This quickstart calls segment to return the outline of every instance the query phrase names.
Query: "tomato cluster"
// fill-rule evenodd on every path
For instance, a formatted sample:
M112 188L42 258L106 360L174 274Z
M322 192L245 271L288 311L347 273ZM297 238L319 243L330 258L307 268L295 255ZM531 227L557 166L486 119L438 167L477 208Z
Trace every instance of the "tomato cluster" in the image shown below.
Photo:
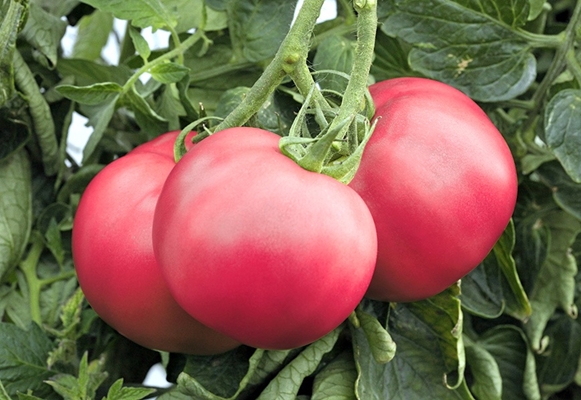
M218 132L190 148L176 165L173 160L173 145L178 133L173 131L141 146L105 167L89 184L78 207L73 230L73 255L81 287L94 310L120 333L142 345L161 350L198 354L220 353L242 344L267 349L288 349L308 344L327 334L345 320L364 296L385 301L412 301L435 295L476 267L489 252L509 222L516 200L516 172L509 148L484 112L468 97L443 83L417 78L400 78L374 84L370 89L376 105L378 122L353 181L347 186L328 176L305 170L280 152L278 135L258 128L238 127Z

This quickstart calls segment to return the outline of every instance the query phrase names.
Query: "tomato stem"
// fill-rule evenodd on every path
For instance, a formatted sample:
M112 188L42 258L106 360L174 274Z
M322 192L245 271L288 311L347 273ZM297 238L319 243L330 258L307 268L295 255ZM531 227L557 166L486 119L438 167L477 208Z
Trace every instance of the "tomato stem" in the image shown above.
M281 83L284 77L293 73L304 64L306 66L306 59L308 54L311 36L322 7L324 0L313 0L304 2L295 21L281 45L274 58L240 104L215 128L214 132L228 128L243 125L256 113L268 98Z
M20 268L24 275L28 286L29 304L32 321L36 323L40 326L42 325L42 319L40 305L40 295L42 284L36 273L36 269L41 255L44 249L44 243L41 236L36 231L31 236L32 246L27 256L20 264Z

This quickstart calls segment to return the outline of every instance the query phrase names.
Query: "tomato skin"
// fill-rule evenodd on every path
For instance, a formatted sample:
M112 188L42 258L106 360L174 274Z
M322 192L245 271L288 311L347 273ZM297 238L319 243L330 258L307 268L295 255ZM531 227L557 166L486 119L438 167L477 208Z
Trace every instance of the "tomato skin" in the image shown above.
M156 209L153 227L154 251L174 297L183 308L203 323L249 346L268 349L290 349L311 343L334 329L349 316L366 291L373 272L376 254L376 236L372 218L362 199L347 186L327 176L306 171L280 152L278 145L280 137L270 132L254 128L231 128L214 134L198 144L180 160L166 181Z
M75 218L72 236L73 256L79 283L89 303L102 319L127 338L145 347L165 351L205 355L224 352L236 347L239 343L208 328L189 316L172 298L153 255L151 232L154 209L165 179L175 165L171 151L178 132L170 132L140 146L124 156L107 165L90 183L82 196Z
M480 107L461 92L443 83L422 78L397 78L373 84L369 89L376 105L377 126L364 152L359 170L350 184L366 202L375 220L378 238L378 258L376 270L366 297L379 300L403 302L424 299L442 291L472 270L486 257L507 226L514 210L518 186L515 165L509 148L501 135Z

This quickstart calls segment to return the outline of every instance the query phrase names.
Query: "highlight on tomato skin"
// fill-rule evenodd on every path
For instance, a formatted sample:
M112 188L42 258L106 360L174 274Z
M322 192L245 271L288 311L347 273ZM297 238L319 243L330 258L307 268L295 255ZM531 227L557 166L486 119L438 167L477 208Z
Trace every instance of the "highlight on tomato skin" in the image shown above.
M131 152L107 165L90 183L82 196L76 213L72 236L72 246L74 263L80 285L90 305L103 320L129 339L145 347L158 350L201 355L222 353L239 346L238 342L207 327L191 317L176 303L169 291L153 254L151 231L155 206L165 180L175 164L173 158L173 144L179 132L170 132L136 148Z
M369 88L375 103L377 126L363 154L359 170L349 185L365 200L374 218L378 237L378 258L375 273L366 296L377 300L403 302L424 299L441 292L479 265L491 250L507 226L514 210L518 185L515 164L510 150L502 135L476 103L457 89L443 83L423 78L397 78L376 83Z
M192 316L208 326L249 346L267 349L291 349L311 343L333 330L347 318L363 298L372 276L377 253L375 229L371 215L362 199L349 187L328 176L305 170L279 151L279 135L261 129L237 127L215 133L198 144L180 160L167 179L157 205L153 225L153 239L155 255L174 298Z

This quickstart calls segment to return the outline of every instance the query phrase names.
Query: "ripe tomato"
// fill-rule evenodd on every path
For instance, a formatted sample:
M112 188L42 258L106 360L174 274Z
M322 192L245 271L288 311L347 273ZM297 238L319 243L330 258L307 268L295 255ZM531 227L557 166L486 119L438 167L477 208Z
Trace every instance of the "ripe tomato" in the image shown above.
M92 180L83 194L75 217L72 238L73 257L80 285L89 303L100 317L119 332L131 340L146 347L165 351L198 354L212 354L226 351L238 345L235 341L208 328L189 316L172 298L153 255L151 232L154 209L164 181L175 164L173 158L173 144L179 132L170 132L138 147L128 154L110 163Z
M375 220L378 238L378 259L375 273L367 297L387 301L413 301L429 297L442 291L476 267L490 251L508 224L515 206L517 190L517 175L512 155L502 136L479 106L461 92L443 83L421 78L399 78L381 82L371 86L370 91L376 105L377 126L364 152L359 170L350 184L366 202Z
M173 296L186 311L205 324L249 346L270 349L288 349L308 344L330 332L349 316L366 292L374 268L376 256L376 234L372 218L364 202L352 189L328 176L306 171L280 152L278 145L280 137L270 132L254 128L231 128L214 134L198 144L180 160L167 179L157 204L153 226L154 251Z

